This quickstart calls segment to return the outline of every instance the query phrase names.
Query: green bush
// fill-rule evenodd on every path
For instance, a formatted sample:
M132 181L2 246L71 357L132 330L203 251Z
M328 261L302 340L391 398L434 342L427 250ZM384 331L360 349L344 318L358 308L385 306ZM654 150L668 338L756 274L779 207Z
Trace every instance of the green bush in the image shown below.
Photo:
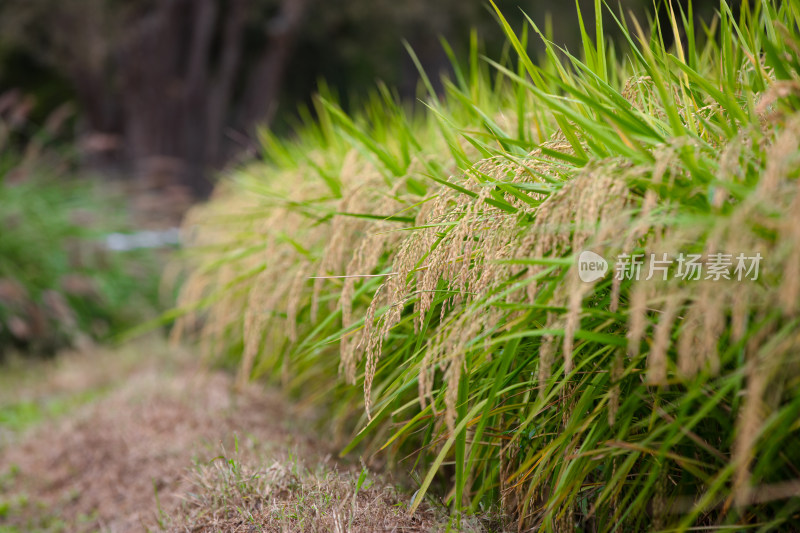
M536 62L526 53L529 31L542 35L533 23L516 34L498 12L513 52L498 60L482 60L475 41L467 65L458 64L443 97L430 90L426 114L410 114L382 87L361 115L348 117L323 90L315 114L297 139L282 141L264 132L265 160L235 172L187 222L194 235L192 273L183 288L175 336L197 331L207 347L239 361L241 380L267 375L310 402L328 407L339 430L358 429L343 454L356 448L414 460L403 468L424 470L412 508L433 488L457 513L496 510L523 528L563 531L586 530L797 529L800 509L798 429L800 410L800 179L800 14L795 3L743 2L737 18L723 2L716 22L696 33L691 12L673 12L670 27L629 28L619 19L628 46L616 52L603 38L602 17L596 17L596 42L584 30L581 58L547 43L547 55ZM666 281L620 278L613 267L593 282L580 282L576 260L585 249L609 258L666 253L696 255L707 269L725 254L763 257L759 279L679 279L673 266ZM665 49L663 34L675 35L676 48Z
M26 171L25 178L18 182L11 178L20 176L21 167L9 165L0 182L0 224L3 228L0 234L0 353L12 349L29 353L50 353L84 339L108 340L157 311L158 260L152 253L140 251L113 253L106 248L106 233L127 229L123 198L96 182L52 176L43 168Z

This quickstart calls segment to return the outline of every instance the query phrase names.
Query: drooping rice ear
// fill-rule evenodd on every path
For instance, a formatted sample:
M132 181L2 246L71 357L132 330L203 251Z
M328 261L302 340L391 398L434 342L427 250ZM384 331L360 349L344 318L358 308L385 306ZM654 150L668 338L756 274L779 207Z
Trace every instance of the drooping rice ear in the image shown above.
M552 373L552 367L554 363L555 354L557 353L558 343L557 337L550 335L544 335L539 348L539 356L538 379L537 384L539 398L543 397L546 389L547 383ZM548 312L548 316L545 328L549 330L557 327L558 319L556 313Z
M635 357L639 355L641 343L645 335L648 324L647 313L648 285L644 283L635 283L630 292L630 300L628 306L628 353L630 357Z
M796 180L796 190L789 211L787 219L783 226L781 234L784 247L788 248L788 256L785 261L780 294L780 303L785 316L795 316L800 308L800 180Z
M580 282L578 277L574 274L568 296L567 312L565 318L563 352L565 364L565 376L573 371L573 352L575 332L580 328L580 317L582 309L582 302L584 297L592 288L592 284Z
M303 262L297 269L289 289L286 307L286 334L291 343L296 343L298 340L297 325L297 316L302 294L303 287L308 279L309 265Z
M648 382L654 385L666 385L667 381L668 361L668 352L671 342L670 338L675 320L682 301L681 296L677 294L673 294L668 296L663 308L657 325L654 332L653 343L647 358L647 378Z

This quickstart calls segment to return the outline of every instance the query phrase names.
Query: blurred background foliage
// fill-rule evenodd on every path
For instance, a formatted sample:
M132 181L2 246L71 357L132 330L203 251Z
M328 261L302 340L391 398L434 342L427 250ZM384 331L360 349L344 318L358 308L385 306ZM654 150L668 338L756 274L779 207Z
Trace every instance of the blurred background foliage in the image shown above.
M125 217L121 216L122 198L85 180L65 180L45 176L6 188L0 205L0 219L5 230L0 237L0 360L9 348L35 354L50 354L69 346L85 346L93 341L110 339L156 312L158 299L158 263L154 254L144 251L132 251L122 255L108 250L103 239L105 231L126 228Z
M123 253L112 253L107 244L109 232L128 232L136 227L130 215L124 189L117 184L80 175L74 147L64 141L63 128L75 117L72 105L63 102L45 118L41 127L31 127L35 122L31 100L19 91L9 91L0 98L0 252L0 363L12 352L38 355L51 354L69 346L84 346L112 338L159 311L160 258L152 250L133 250Z
M335 91L346 111L358 106L378 79L397 89L403 100L414 101L419 76L402 43L407 40L432 79L451 68L439 38L447 39L459 57L464 57L472 29L476 30L488 56L500 57L504 43L500 28L483 0L396 1L386 0L97 0L6 0L0 7L0 92L18 88L29 100L32 129L62 105L70 102L78 108L72 133L81 151L82 163L109 173L135 177L149 186L179 185L199 197L210 192L212 173L243 153L256 153L252 134L256 124L270 124L275 131L290 133L299 105L308 104L322 79ZM526 14L551 31L555 41L577 51L579 40L575 3L552 0L500 0L496 3L514 25L522 26ZM646 0L622 0L617 9L644 19L664 10ZM715 3L704 0L694 2L696 18L706 20Z

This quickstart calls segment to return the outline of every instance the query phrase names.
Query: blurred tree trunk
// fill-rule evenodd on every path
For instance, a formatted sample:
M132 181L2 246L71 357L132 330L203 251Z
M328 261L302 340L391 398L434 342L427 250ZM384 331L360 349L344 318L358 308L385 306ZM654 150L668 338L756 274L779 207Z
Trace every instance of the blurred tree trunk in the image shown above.
M231 127L237 129L239 138L252 134L256 123L270 121L290 50L309 0L128 0L117 2L106 0L1 0L0 12L17 18L0 18L2 37L25 45L44 63L65 75L71 81L83 112L87 152L122 155L143 183L157 187L178 184L203 197L211 190L210 174L233 156ZM245 58L245 40L260 22L261 37L249 42Z
M168 0L157 4L132 30L121 50L119 68L123 76L120 93L125 109L126 140L138 174L154 184L180 183L190 187L196 194L205 195L210 191L209 170L220 166L231 155L225 146L224 133L234 117L234 89L240 69L247 12L251 0L227 0L223 10L217 0ZM282 32L278 38L270 38L249 78L237 125L250 134L256 122L268 121L270 107L276 98L291 38L301 18L305 2L285 0L279 18L282 23Z
M297 31L307 7L308 0L284 0L280 14L274 19L268 22L267 28L268 44L257 59L245 90L237 124L249 134L256 123L269 123L275 114L282 79L297 35ZM255 116L256 122L252 121Z

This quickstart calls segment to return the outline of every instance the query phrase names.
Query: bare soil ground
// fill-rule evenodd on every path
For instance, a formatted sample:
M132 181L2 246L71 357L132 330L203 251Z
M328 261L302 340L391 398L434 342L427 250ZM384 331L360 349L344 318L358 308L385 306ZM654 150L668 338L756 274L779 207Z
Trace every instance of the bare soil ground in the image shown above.
M383 478L358 466L340 464L331 458L329 444L311 431L311 424L277 394L258 388L234 394L230 375L210 369L195 357L166 347L162 342L150 340L116 351L95 350L64 356L53 363L10 369L0 376L0 533L39 531L165 531L427 531L444 529L442 514L429 508L410 517L406 511L409 494L401 494Z

